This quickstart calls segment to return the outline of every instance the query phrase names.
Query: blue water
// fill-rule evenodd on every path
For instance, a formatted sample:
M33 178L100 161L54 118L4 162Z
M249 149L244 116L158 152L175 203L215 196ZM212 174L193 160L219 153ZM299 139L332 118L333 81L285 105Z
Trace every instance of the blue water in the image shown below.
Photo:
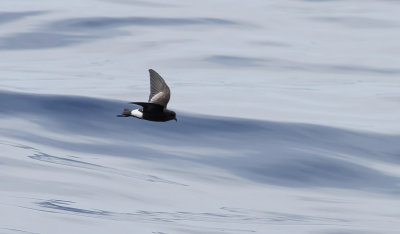
M4 0L0 4L0 234L35 233L45 234L94 233L204 234L279 233L348 234L399 233L400 153L398 76L400 72L398 60L399 16L400 5L398 1L326 1L315 0L297 1L252 1L245 4L233 1L169 2L115 0L51 1ZM178 121L151 122L133 118L117 118L124 108L141 108L127 103L146 100L148 93L148 68L154 68L164 77L171 89L171 101L167 107L176 112Z
M357 163L357 159L366 159L391 164L400 164L400 147L399 142L400 136L360 132L309 124L288 123L190 114L178 111L178 122L172 121L164 123L152 122L131 118L116 118L122 109L133 107L129 104L119 101L72 96L39 95L23 93L1 92L0 99L5 101L1 103L0 117L21 119L37 124L41 129L76 139L87 137L101 139L103 143L71 142L52 138L42 133L16 127L1 128L2 136L65 150L98 154L110 154L117 157L139 158L143 160L179 163L183 166L188 163L199 163L226 170L235 175L261 183L292 187L329 187L371 191L385 193L400 193L400 188L395 185L400 182L399 178L391 176ZM177 155L173 153L180 148L188 149L185 155ZM206 155L194 157L201 149L208 150ZM35 159L42 160L49 156L43 155L31 156ZM151 148L142 148L142 144L152 144ZM220 151L227 152L225 156L218 156ZM347 156L355 157L353 161L346 160ZM71 164L78 162L69 160Z

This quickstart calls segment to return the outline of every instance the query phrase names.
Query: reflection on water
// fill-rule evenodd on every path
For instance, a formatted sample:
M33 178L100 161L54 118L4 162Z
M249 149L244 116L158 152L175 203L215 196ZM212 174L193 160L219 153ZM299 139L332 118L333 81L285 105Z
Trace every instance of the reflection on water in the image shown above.
M285 186L326 187L335 187L357 189L380 192L398 193L399 189L396 185L400 180L396 177L369 165L364 161L392 164L400 163L397 153L400 149L397 143L400 137L396 136L357 132L315 125L272 122L208 116L197 116L184 113L179 113L179 122L156 123L130 118L119 118L115 117L126 104L118 102L80 97L50 96L2 92L0 98L9 102L2 104L0 114L4 117L21 118L39 125L45 131L55 132L61 135L67 134L76 137L91 137L101 140L101 144L50 138L43 132L33 132L28 129L2 128L2 133L14 138L69 150L99 154L108 153L118 156L145 158L153 160L179 160L182 164L194 162L227 170L236 175L263 183ZM53 162L62 162L70 164L84 163L79 161L40 154L36 154L33 158ZM24 118L28 113L29 119Z
M275 58L268 58L246 57L241 56L221 55L216 55L212 56L209 56L204 59L205 62L216 64L220 66L224 66L232 68L238 68L242 69L245 67L258 67L269 68L270 70L287 71L306 71L314 73L333 73L352 74L350 73L359 74L366 74L391 75L395 75L400 74L400 69L396 68L386 67L378 68L380 67L371 67L352 65L321 64L315 63L309 63L297 61L277 59Z
M46 12L42 11L34 11L16 12L8 12L0 11L0 25L21 19L25 17L35 16L43 14L47 13Z
M366 28L366 29L370 28L375 29L394 28L398 28L400 25L391 21L386 20L369 18L363 17L315 17L314 20L316 20L329 23L335 23L343 25L348 27L355 28Z
M119 29L125 26L165 27L184 26L196 26L196 25L225 27L238 24L236 22L217 18L169 18L143 17L122 17L118 18L108 17L89 17L87 18L75 18L55 21L49 24L43 25L34 31L30 32L26 32L0 37L0 49L7 50L41 49L68 46L79 43L87 43L96 40L130 34ZM18 12L14 13L0 13L0 23L5 23L22 17L33 16L41 14L43 12Z
M215 18L167 18L145 17L124 17L120 18L102 17L98 17L96 18L89 18L71 19L59 21L54 23L50 25L53 29L74 31L77 30L102 30L110 28L120 27L125 26L173 26L196 25L232 25L237 24L232 21Z

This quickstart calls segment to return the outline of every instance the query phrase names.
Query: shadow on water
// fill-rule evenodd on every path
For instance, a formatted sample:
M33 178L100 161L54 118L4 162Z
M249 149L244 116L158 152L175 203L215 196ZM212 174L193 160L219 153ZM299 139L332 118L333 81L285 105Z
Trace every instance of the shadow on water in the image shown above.
M272 122L245 119L195 115L178 112L178 122L173 121L162 123L145 121L133 118L116 118L123 108L132 107L123 102L74 96L39 95L9 92L0 92L0 117L5 124L1 124L0 132L3 136L72 151L102 154L117 156L140 158L144 160L156 160L164 164L180 162L185 169L185 163L199 163L222 169L247 179L262 183L294 187L324 187L347 188L378 192L396 193L400 192L398 185L400 180L395 174L382 168L398 167L400 163L400 136L360 132L309 124ZM26 121L40 127L33 129L22 128L17 125L10 125L9 121ZM87 142L88 137L95 140Z

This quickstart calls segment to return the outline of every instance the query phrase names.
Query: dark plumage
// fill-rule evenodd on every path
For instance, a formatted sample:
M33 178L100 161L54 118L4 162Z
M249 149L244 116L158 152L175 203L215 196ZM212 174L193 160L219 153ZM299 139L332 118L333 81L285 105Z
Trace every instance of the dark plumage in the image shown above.
M175 120L177 121L175 112L167 109L167 105L169 101L170 97L170 90L164 80L155 70L149 69L150 75L150 94L148 102L130 102L133 104L139 105L144 108L138 109L124 109L121 115L117 115L120 117L130 117L130 116L151 121L163 121Z

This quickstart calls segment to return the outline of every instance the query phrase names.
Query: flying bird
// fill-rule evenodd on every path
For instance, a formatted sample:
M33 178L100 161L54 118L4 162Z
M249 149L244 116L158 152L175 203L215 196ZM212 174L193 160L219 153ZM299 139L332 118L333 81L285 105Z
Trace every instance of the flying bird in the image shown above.
M153 69L149 69L150 77L150 94L148 102L131 102L129 103L142 106L144 108L138 109L124 109L121 115L118 115L118 117L134 117L151 121L156 121L163 122L171 120L177 121L176 114L175 112L167 109L167 105L170 99L170 90L168 86L165 82L163 78L155 71Z

